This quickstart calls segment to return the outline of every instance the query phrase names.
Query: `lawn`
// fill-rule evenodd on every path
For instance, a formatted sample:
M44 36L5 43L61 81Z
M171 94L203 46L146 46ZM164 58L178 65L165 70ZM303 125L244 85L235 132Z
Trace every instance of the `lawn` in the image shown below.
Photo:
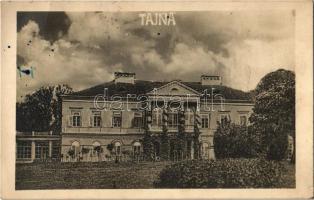
M117 188L153 188L153 181L157 178L160 171L169 163L163 162L156 162L134 163L130 162L124 163L108 163L104 162L98 163L79 163L44 163L22 164L16 164L16 190L25 189L88 189Z
M16 190L39 189L88 189L133 188L154 188L153 183L157 178L160 172L163 168L172 163L168 162L152 162L134 163L130 162L122 163L110 163L106 162L96 163L79 163L43 163L21 164L16 165ZM295 175L294 165L287 164L284 173L285 184L277 187L281 188L291 188L295 187L295 182L294 173Z

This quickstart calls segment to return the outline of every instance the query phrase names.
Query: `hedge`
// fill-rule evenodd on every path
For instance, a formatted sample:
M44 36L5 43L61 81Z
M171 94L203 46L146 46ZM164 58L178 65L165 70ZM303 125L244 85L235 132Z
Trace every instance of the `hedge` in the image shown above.
M160 188L265 188L280 187L283 182L283 164L275 161L269 161L262 159L223 159L225 160L209 161L194 160L182 162L171 165L162 170L157 181L154 182L155 187Z

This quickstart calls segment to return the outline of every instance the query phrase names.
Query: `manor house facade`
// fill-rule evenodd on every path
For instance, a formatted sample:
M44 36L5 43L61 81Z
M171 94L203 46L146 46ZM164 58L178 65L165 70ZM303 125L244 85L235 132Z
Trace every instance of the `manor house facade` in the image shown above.
M249 116L252 112L253 104L249 93L233 89L222 85L222 77L202 75L199 82L186 82L179 80L167 82L137 80L135 73L128 73L116 72L114 80L68 95L63 96L62 105L61 160L65 162L78 161L104 161L109 160L142 155L143 151L143 136L148 132L156 139L164 131L169 135L169 155L172 160L183 156L174 149L175 135L181 130L186 134L186 151L185 158L193 159L195 157L193 139L196 130L199 130L199 145L198 154L204 159L215 159L213 137L217 127L217 121L227 118L239 125L247 125ZM155 139L153 145L153 159L160 159L162 148L161 140Z

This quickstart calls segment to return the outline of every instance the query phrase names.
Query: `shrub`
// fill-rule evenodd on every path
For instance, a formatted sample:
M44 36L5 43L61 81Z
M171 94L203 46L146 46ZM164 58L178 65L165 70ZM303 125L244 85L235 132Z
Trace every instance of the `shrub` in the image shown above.
M177 163L169 166L162 170L157 181L154 182L155 186L159 188L266 188L279 187L282 185L283 179L281 174L283 171L283 167L282 163L274 161L269 161L262 159L224 159L226 160L208 161L204 161L196 160Z
M260 138L258 134L250 129L253 127L240 126L233 123L229 119L225 119L221 122L222 123L218 122L217 130L214 135L214 146L215 156L218 158L247 158L258 157L261 151L260 148Z

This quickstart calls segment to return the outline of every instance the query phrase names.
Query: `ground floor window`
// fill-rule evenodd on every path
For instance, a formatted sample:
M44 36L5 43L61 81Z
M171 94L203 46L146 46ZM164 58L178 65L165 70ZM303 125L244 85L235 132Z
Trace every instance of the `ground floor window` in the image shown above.
M53 142L52 143L52 158L59 158L60 156L61 147L60 146L60 142L56 141L55 141Z
M141 147L141 143L139 142L135 142L133 145L133 154L136 155L140 154Z
M46 142L37 142L36 140L35 145L35 158L38 159L47 159L49 156L49 143L45 141Z
M114 147L116 155L120 155L121 153L121 143L119 142L115 142L114 145Z
M31 141L18 141L17 144L17 158L24 159L32 158L31 157Z
M204 142L204 143L201 144L201 153L203 157L207 157L209 152L209 144Z

